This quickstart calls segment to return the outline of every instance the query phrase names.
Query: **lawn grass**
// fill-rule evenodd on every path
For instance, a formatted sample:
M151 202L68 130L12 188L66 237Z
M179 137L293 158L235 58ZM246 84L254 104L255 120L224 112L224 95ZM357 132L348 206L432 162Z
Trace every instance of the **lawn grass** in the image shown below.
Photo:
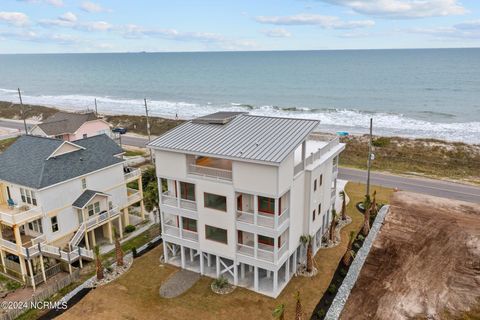
M355 203L363 199L365 186L357 183L347 183L346 191L351 200L347 207L348 213L352 218L353 222L341 230L342 243L334 248L320 250L315 257L315 264L319 271L318 275L313 278L294 277L276 300L240 287L230 294L222 296L214 294L210 288L211 278L203 277L190 289L185 293L173 299L166 299L159 296L160 284L179 269L173 266L160 264L159 258L162 253L162 246L157 247L150 252L135 260L131 270L114 282L90 292L86 297L70 310L61 316L60 319L78 319L84 314L85 310L103 319L256 319L272 319L272 310L279 304L286 303L286 319L294 319L295 303L294 295L296 291L300 291L305 314L309 318L316 305L327 288L339 261L346 250L348 235L352 229L358 233L363 221L363 216L355 208ZM380 203L387 203L393 190L373 186L371 190L377 190L377 198Z
M11 137L13 138L9 138L1 140L0 141L0 152L4 151L7 148L17 140L17 137Z
M20 282L16 281L13 280L7 277L0 274L0 287L5 289L7 291L12 291L17 289L21 287L22 285Z
M127 150L123 150L125 151L124 155L128 157L139 156L143 156L146 154L142 151Z

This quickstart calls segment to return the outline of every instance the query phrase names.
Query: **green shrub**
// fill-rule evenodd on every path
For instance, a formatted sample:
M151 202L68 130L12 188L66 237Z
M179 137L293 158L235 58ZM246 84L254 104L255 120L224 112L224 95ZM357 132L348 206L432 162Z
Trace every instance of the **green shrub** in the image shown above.
M372 145L375 147L385 147L391 144L391 138L387 137L380 137L376 139L375 138L372 142Z
M359 233L357 237L358 240L363 242L365 239L365 237L361 234Z
M331 294L335 294L337 290L337 286L336 288L335 284L332 284L328 287L327 291Z
M358 243L354 243L353 246L358 249L360 249L361 245Z
M339 272L339 274L343 277L345 277L347 274L347 270L346 270L343 268L341 268Z
M321 309L317 311L317 317L322 318L326 315L326 313L324 309Z
M125 231L126 233L130 233L134 231L135 231L136 227L132 225L128 225L125 227Z
M222 276L221 276L213 281L214 286L220 289L222 289L228 286L228 279L226 277Z

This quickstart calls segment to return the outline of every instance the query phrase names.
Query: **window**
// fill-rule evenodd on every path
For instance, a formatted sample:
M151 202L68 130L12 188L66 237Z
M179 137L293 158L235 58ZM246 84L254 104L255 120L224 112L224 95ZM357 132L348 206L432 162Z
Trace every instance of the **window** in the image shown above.
M258 243L264 244L270 246L274 246L274 238L264 236L260 235L258 235Z
M97 215L100 211L100 204L99 202L95 202L94 205L94 210Z
M204 193L204 207L223 211L227 211L226 204L226 197L224 196L207 193Z
M323 183L323 174L321 174L319 180L319 185L321 186Z
M35 192L32 190L21 188L20 189L20 190L22 202L34 205L36 206L37 205L37 201Z
M321 213L321 202L318 206L318 215L322 214Z
M195 185L193 184L184 182L180 182L181 196L182 199L190 200L191 201L195 201Z
M109 210L112 210L113 208L113 202L111 201L108 202Z
M52 218L51 216L51 224L52 232L56 232L59 231L58 221L57 216L53 216Z
M207 225L205 225L205 229L206 239L215 241L220 242L226 244L228 243L227 230Z
M258 211L261 212L272 214L274 214L275 210L275 200L274 198L270 198L258 196Z
M83 139L87 138L87 134L83 134Z
M312 220L315 221L316 215L316 210L314 209L312 213Z
M182 217L182 219L183 229L188 230L193 232L197 232L197 221L193 219L185 218L187 217Z
M87 188L86 179L84 178L81 179L82 189L86 189Z
M315 192L317 189L317 181L315 178L314 183L314 187L313 188Z
M95 213L94 205L93 204L89 204L87 208L89 217L93 216Z
M80 224L83 223L83 211L81 209L77 209L77 213L78 219Z

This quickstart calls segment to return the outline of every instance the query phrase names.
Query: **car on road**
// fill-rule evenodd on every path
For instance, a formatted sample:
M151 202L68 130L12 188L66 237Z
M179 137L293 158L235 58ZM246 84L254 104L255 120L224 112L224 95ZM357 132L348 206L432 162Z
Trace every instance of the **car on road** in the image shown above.
M127 132L127 128L121 127L116 127L112 129L112 133L113 132L121 134L125 134Z

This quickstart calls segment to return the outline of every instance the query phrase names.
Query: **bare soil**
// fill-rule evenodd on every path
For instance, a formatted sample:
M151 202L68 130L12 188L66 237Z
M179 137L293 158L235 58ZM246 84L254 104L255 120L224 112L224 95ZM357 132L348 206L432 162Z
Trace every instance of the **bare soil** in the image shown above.
M480 204L476 204L404 192L397 192L392 196L391 210L375 242L349 298L340 319L480 319Z

